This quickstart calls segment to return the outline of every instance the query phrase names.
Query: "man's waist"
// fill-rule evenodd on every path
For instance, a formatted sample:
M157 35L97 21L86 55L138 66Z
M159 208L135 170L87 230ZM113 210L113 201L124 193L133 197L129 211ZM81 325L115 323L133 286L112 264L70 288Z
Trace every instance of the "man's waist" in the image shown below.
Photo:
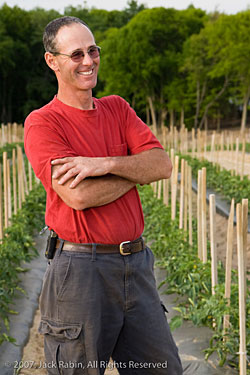
M112 244L90 243L76 243L65 241L62 239L58 239L56 244L56 248L59 248L64 251L80 252L87 253L92 253L93 249L96 253L109 254L115 253L119 253L123 255L129 255L141 251L145 249L145 244L141 235L140 237L135 240L131 241L124 241L119 244Z

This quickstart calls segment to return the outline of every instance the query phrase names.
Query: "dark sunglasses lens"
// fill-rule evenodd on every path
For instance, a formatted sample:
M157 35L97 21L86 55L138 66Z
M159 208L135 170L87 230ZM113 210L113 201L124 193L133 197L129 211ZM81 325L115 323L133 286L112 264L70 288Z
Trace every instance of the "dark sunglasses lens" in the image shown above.
M72 61L76 62L80 62L84 55L82 51L75 51L77 52L73 52L71 56Z
M95 47L93 47L89 49L88 52L89 56L92 58L97 58L99 55L99 48Z

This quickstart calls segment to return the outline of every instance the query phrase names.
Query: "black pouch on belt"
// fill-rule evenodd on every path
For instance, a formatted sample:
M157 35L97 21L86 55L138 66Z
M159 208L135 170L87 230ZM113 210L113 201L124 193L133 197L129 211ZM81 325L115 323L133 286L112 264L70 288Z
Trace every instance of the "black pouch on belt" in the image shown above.
M45 257L48 259L53 259L56 249L56 247L58 236L53 230L51 230L47 240L47 244L45 252Z

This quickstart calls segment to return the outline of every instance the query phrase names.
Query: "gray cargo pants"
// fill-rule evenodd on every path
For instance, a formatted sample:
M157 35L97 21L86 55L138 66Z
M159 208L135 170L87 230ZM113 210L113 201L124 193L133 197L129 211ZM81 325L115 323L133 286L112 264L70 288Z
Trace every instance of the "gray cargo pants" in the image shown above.
M40 302L40 307L42 316L39 331L44 335L46 364L49 375L74 375L78 374L91 375L103 375L111 356L121 375L182 375L182 368L177 349L169 329L164 309L157 293L153 271L154 257L149 248L137 253L125 256L118 254L96 254L94 245L92 254L57 250L55 257L48 266L45 274Z

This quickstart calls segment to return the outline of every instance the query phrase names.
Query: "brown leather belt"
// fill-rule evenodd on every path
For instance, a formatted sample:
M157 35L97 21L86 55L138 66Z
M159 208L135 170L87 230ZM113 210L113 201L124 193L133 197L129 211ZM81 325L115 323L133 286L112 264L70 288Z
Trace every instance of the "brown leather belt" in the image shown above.
M96 244L96 253L108 253L106 254L115 253L119 253L122 255L129 255L134 253L139 252L145 249L145 245L144 241L142 237L141 237L133 241L124 241L118 245L112 244L111 245L107 244ZM92 253L93 244L89 243L75 243L64 241L62 248L62 250L67 251L87 253ZM57 241L56 248L59 248L62 240L58 239Z

